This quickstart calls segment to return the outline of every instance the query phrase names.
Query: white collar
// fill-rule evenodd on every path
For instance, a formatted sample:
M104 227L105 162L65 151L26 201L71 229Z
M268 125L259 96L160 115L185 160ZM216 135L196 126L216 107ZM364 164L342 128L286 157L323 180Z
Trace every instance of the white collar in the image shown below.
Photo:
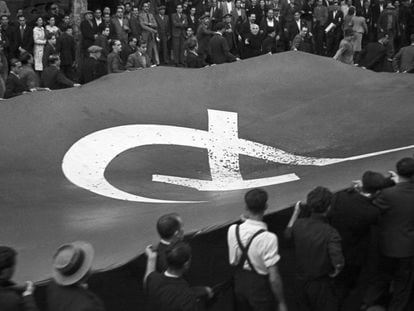
M160 239L160 243L164 244L165 245L169 245L172 243L163 239Z
M255 220L251 219L247 219L244 223L252 226L260 227L259 228L267 230L267 224L262 221Z
M166 270L164 273L165 276L173 278L179 278L179 276L175 275L170 273Z

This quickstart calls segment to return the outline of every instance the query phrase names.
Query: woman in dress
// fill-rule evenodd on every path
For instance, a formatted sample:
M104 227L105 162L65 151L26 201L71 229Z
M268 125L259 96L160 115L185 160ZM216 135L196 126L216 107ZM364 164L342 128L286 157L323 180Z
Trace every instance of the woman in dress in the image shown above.
M34 58L35 70L39 73L43 71L43 58L44 46L46 45L47 41L45 37L45 31L43 27L43 21L42 17L38 17L36 20L36 25L33 29L34 45Z

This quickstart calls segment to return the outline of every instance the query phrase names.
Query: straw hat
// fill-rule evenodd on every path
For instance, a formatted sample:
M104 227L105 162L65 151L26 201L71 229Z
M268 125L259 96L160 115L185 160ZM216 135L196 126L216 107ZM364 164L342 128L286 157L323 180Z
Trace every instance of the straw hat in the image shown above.
M81 241L71 243L60 246L53 258L53 269L52 274L55 281L61 285L66 286L74 284L80 281L91 269L94 256L94 250L91 244Z

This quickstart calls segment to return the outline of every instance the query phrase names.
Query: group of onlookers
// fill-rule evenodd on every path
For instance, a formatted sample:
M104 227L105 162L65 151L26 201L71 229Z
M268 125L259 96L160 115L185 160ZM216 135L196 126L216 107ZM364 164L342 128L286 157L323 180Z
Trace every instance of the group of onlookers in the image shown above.
M409 0L397 1L369 0L345 0L340 3L336 0L250 0L166 1L120 1L114 12L108 7L85 11L79 27L74 25L70 15L62 13L56 3L50 3L45 14L26 17L20 9L14 19L6 9L1 12L0 51L0 98L8 98L32 91L65 88L87 83L109 73L117 73L161 65L173 65L181 67L199 68L212 64L219 64L271 53L293 50L297 50L331 57L347 64L357 64L364 68L380 71L414 72L414 4Z
M409 311L412 306L414 275L414 157L406 157L397 162L396 171L387 176L369 170L350 188L334 193L324 187L317 187L308 193L306 203L297 202L282 238L293 241L295 253L295 310L328 311L341 310L347 298L356 290L364 293L360 310L377 310L382 306L387 310ZM245 193L245 211L239 222L230 226L227 233L228 263L234 267L232 278L214 286L190 286L187 273L191 263L191 248L184 240L183 221L179 215L174 213L164 215L159 218L156 227L161 240L157 246L149 245L145 251L148 258L143 279L147 310L175 311L180 310L201 310L218 294L231 288L234 296L234 310L248 310L283 311L288 310L279 264L282 259L279 247L279 237L268 229L263 217L267 209L268 193L262 189L256 188ZM61 311L104 310L104 303L86 287L94 255L93 247L88 242L75 242L60 246L53 258L53 279L47 287L47 310ZM20 288L11 281L16 264L16 252L10 247L0 246L0 308L5 311L26 310L37 310L32 295L34 289L32 281Z

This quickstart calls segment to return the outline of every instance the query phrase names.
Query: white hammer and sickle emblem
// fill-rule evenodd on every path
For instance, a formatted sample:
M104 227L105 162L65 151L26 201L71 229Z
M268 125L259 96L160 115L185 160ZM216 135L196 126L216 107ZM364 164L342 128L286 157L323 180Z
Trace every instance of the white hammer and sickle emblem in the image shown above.
M211 176L211 180L194 179L176 176L152 175L152 181L160 182L194 188L200 191L225 191L267 186L300 180L300 178L294 173L265 178L244 180L240 172L239 155L244 155L272 162L290 165L324 166L342 162L360 159L397 151L414 148L414 145L346 158L318 158L295 155L273 147L247 140L238 137L238 130L237 113L213 110L208 110L209 131L173 126L145 124L120 126L101 130L86 136L75 143L64 156L62 168L66 178L76 185L100 195L122 200L150 203L197 203L193 201L174 201L151 198L136 195L120 190L109 183L104 176L106 168L113 159L124 151L146 145L166 145L187 146L207 149Z

